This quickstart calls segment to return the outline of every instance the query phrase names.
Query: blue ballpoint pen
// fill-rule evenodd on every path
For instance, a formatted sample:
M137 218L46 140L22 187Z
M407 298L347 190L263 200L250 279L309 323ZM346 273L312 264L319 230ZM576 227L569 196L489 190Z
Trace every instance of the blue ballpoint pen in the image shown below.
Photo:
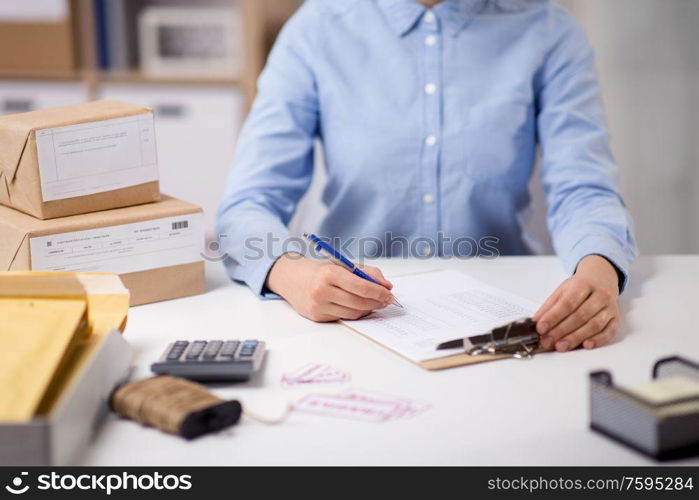
M370 282L381 285L367 274L362 271L359 267L336 250L331 246L323 241L317 236L313 234L304 233L304 237L308 239L315 247L315 250L327 256L333 263L346 268L355 275ZM394 298L393 304L399 307L403 308L403 306Z

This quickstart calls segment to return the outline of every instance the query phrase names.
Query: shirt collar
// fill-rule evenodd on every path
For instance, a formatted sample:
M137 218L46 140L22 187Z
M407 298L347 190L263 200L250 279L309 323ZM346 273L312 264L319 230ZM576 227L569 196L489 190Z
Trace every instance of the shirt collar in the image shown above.
M466 26L487 0L444 0L432 8L433 12L438 16L443 25L446 32L455 35ZM384 12L389 23L398 35L402 36L411 31L419 19L428 9L415 0L376 0Z

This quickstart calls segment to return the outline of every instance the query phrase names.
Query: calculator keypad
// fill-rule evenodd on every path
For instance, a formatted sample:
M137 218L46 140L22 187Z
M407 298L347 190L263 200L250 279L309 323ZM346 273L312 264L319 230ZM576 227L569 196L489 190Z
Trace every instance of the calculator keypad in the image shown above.
M203 354L203 360L211 360L215 359L220 349L223 344L223 342L219 340L211 341L210 340Z
M185 357L187 361L194 361L198 360L200 356L207 344L207 341L194 341L191 345L187 352Z
M229 359L234 357L240 343L239 341L235 340L226 341L221 350L219 355L221 358L225 358Z
M251 358L255 355L260 342L255 340L246 340L242 343L237 340L227 340L229 341L216 340L208 341L198 340L193 342L185 341L178 341L172 344L164 357L165 361L195 362L210 361L222 362L242 358Z
M258 344L257 341L246 340L241 347L239 355L242 357L248 357L253 356L255 350Z
M166 357L167 361L175 361L179 360L187 346L189 345L189 341L176 341L173 345Z
M241 341L237 340L185 341L181 340L175 342L170 345L158 362L151 364L151 370L157 374L168 374L203 381L237 381L248 380L252 374L260 368L266 350L265 343L261 341L251 340Z

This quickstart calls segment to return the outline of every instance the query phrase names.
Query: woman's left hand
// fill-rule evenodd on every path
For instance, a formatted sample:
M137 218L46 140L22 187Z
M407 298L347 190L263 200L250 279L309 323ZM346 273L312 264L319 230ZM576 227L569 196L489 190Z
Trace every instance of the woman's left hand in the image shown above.
M575 274L560 285L535 314L533 318L537 323L537 330L541 337L541 345L547 349L555 348L558 352L565 352L577 348L581 343L587 350L609 343L619 329L619 314L618 298L619 294L617 270L604 258L596 255L589 255L580 261Z

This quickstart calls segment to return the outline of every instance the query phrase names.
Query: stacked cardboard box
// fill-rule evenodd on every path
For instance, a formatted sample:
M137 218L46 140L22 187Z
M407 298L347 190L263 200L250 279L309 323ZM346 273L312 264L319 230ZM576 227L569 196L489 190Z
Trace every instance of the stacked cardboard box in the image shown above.
M131 293L131 304L135 305L204 293L204 267L203 258L204 232L201 207L159 194L158 171L153 115L150 109L112 101L97 101L86 104L0 116L0 206L0 245L0 270L37 270L109 272L118 273Z

